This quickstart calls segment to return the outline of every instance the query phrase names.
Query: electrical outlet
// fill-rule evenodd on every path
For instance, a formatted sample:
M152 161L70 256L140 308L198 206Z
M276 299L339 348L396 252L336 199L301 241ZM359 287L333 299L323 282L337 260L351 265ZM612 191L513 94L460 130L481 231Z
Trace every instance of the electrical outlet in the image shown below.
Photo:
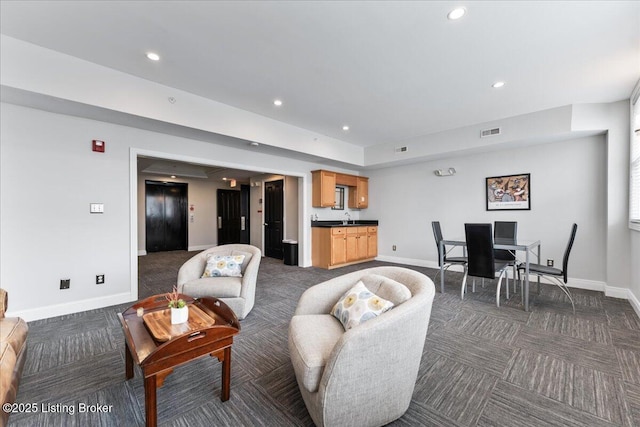
M393 245L392 248L393 251L396 251L397 248L396 245Z
M60 289L69 289L70 287L70 279L61 279L60 282Z
M547 259L547 266L549 267L553 267L554 265L554 260L552 259Z
M96 284L104 284L105 280L105 275L103 274L99 275L96 275Z

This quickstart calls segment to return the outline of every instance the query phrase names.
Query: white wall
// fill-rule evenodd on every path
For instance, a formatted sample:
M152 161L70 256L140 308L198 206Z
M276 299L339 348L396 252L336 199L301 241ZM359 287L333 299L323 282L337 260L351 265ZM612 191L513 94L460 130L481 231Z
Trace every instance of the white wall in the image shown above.
M284 178L284 216L285 218L284 239L295 240L297 241L298 237L298 227L299 221L298 206L299 202L298 197L298 178L288 176Z
M633 260L630 267L631 271L631 280L629 288L631 294L630 299L636 310L636 312L640 313L640 232L636 231L630 231L631 235L631 259Z
M0 281L11 294L11 312L31 320L129 301L137 298L137 217L137 187L136 156L143 155L253 170L265 173L303 177L298 189L300 204L299 217L300 265L310 265L310 213L319 212L320 219L329 219L335 214L341 218L344 212L311 208L311 170L326 168L319 164L288 159L284 170L282 158L221 145L1 103L0 165ZM564 249L570 224L575 220L580 226L571 259L570 276L582 284L602 284L610 273L603 259L612 257L605 248L612 245L611 225L627 218L616 218L618 208L608 207L612 191L610 149L618 150L623 144L607 135L460 157L362 172L370 178L370 208L354 213L353 217L380 220L380 257L411 263L435 263L435 247L429 221L439 219L447 236L461 235L463 222L516 218L522 238L540 238L543 243L543 258L554 257L558 263ZM532 212L485 212L484 207L484 177L492 175L523 172L532 173ZM631 281L617 281L639 296L640 288L637 262L626 262L623 257L619 267ZM627 248L632 260L638 260L640 245L636 232ZM456 166L458 175L439 179L431 171ZM90 152L91 139L107 141L105 154ZM105 202L105 214L91 216L88 205L93 202ZM58 289L61 278L71 278L71 289L63 291ZM106 274L106 284L95 285L95 274ZM252 187L252 210L258 209L253 200L263 187ZM614 250L623 251L626 245L620 244ZM396 252L391 251L391 244L399 246Z
M370 171L370 199L375 201L367 214L379 219L379 258L432 266L437 266L437 252L430 221L439 220L446 238L464 237L464 222L492 222L496 220L518 220L518 237L525 239L541 239L543 261L550 257L560 266L572 223L579 224L576 242L571 254L569 274L574 282L579 279L581 285L603 286L606 276L606 149L603 135L561 142L446 159L399 167ZM531 173L531 211L486 211L484 181L486 177L521 173ZM457 174L450 177L436 177L432 170L456 167ZM392 245L397 245L397 251L392 251Z
M284 170L282 158L235 148L81 118L1 103L0 168L0 232L2 237L0 247L0 282L11 294L10 312L30 320L90 309L137 299L137 215L137 185L136 155L144 155L294 176L303 177L301 215L308 218L311 201L311 170L319 169L322 165L289 159ZM310 265L310 226L305 227L298 236L301 246L300 265ZM106 152L102 154L90 152L91 139L106 140ZM105 214L89 214L89 203L100 202L105 204ZM59 279L71 278L71 289L59 291ZM96 274L106 274L106 284L95 285Z

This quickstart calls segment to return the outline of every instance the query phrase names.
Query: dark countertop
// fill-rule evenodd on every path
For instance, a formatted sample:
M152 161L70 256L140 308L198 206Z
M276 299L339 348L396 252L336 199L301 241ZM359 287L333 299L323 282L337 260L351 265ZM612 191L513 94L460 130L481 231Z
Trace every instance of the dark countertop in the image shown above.
M349 224L345 224L340 220L326 220L324 221L312 221L311 224L312 227L322 227L326 228L337 227L345 227L364 226L371 225L378 226L378 220L357 220L349 221Z

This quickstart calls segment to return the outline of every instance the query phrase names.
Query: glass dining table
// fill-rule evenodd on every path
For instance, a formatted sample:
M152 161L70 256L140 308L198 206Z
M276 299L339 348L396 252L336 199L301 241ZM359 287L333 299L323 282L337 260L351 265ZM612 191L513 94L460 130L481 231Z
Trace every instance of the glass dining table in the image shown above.
M530 261L533 254L536 258L536 262L540 264L541 256L540 252L541 248L541 244L540 240L526 240L518 239L515 243L512 239L506 240L496 238L494 241L494 249L501 249L516 252L524 252L525 256L524 269L525 267L524 288L522 295L522 301L525 311L529 311L529 286L530 288L529 271ZM462 246L466 257L466 240L462 238L452 240L444 240L440 241L440 282L441 292L444 293L444 258L446 246ZM538 275L538 286L540 283L540 278Z

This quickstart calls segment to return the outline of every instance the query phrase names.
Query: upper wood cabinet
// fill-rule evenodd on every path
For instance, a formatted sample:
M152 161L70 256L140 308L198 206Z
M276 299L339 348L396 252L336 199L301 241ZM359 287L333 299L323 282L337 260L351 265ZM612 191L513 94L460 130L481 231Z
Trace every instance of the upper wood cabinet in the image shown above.
M335 207L335 191L336 185L341 185L349 188L349 192L348 207L352 209L362 209L368 207L368 177L364 177L339 173L323 170L312 171L312 207Z
M354 209L362 209L368 207L368 178L357 176L356 187L349 187L349 198L348 207Z
M336 173L323 170L319 170L315 171L312 171L312 207L333 207L335 203Z

